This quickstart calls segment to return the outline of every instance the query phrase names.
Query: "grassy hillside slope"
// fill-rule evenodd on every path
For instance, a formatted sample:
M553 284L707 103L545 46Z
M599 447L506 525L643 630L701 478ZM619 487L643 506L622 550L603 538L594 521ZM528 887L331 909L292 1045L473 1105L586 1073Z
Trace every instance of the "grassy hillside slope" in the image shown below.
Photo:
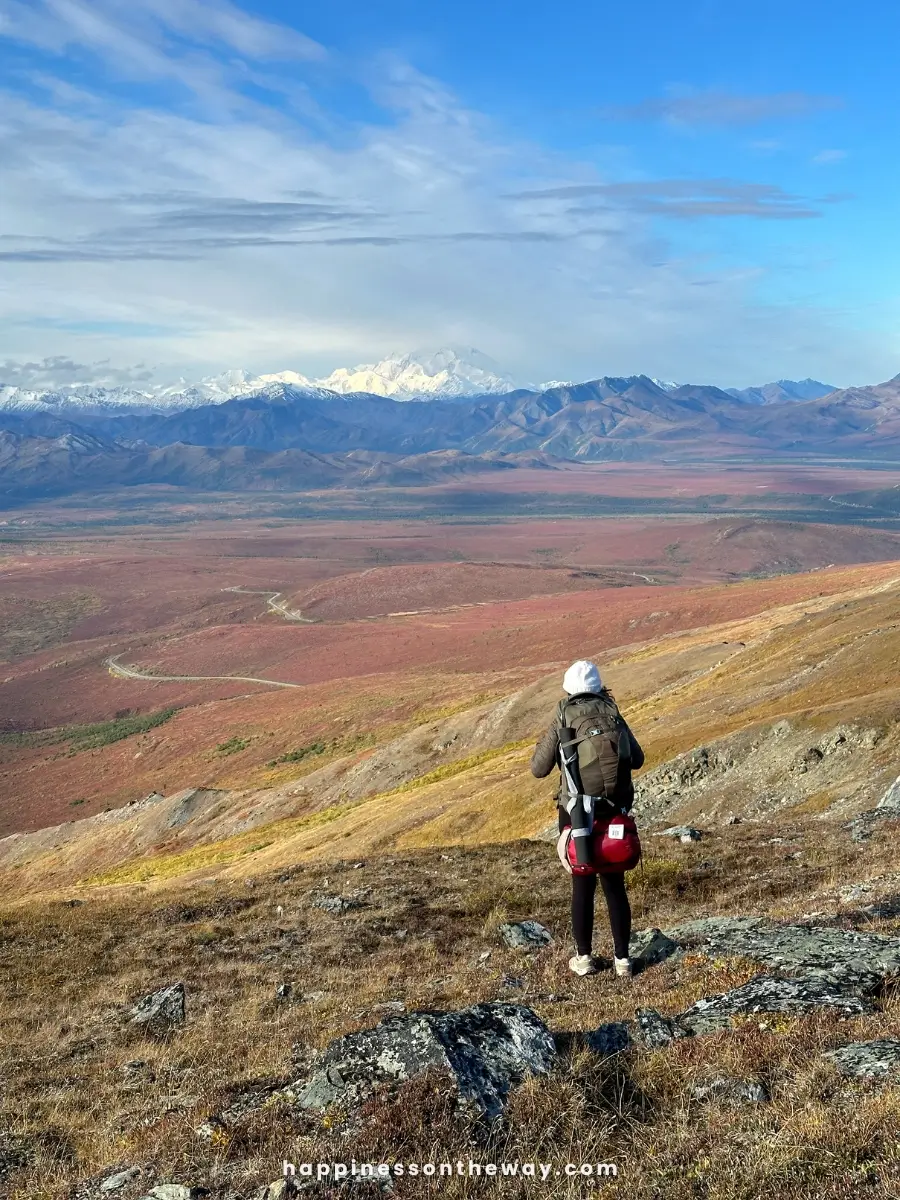
M273 766L273 787L187 789L69 824L0 840L0 882L10 895L63 888L160 883L254 873L309 860L337 859L425 847L480 844L534 835L553 818L552 783L532 780L527 768L531 748L559 696L559 669L504 697L422 713L426 720L376 726L369 740L343 746L312 741L298 759ZM647 772L702 744L730 760L714 789L657 786L652 774L638 807L648 821L689 817L717 822L734 813L767 814L792 807L804 812L849 814L871 805L897 773L900 705L900 574L845 572L841 589L833 587L737 620L678 632L603 655L603 671L648 752ZM827 754L816 747L830 733L838 740ZM773 585L748 583L732 590L765 588Z

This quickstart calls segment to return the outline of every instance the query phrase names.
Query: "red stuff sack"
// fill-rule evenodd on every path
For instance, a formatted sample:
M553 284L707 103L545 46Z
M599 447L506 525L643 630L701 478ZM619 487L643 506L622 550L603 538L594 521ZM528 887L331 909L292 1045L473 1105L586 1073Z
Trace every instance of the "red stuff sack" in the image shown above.
M565 859L574 874L581 875L623 873L637 867L641 857L641 845L636 825L632 817L626 814L616 814L611 817L595 821L591 837L591 863L583 865L577 864L575 847L570 826L563 830L559 842L560 857Z

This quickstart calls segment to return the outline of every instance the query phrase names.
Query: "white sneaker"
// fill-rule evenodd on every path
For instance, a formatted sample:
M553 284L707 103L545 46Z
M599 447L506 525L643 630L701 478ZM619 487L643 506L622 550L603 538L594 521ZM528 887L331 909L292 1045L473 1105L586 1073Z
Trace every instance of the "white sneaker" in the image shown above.
M633 965L632 961L629 957L623 958L614 957L613 962L615 975L618 977L629 978L633 976Z
M579 976L586 976L598 973L598 964L591 954L578 955L577 954L569 959L569 967L572 972Z

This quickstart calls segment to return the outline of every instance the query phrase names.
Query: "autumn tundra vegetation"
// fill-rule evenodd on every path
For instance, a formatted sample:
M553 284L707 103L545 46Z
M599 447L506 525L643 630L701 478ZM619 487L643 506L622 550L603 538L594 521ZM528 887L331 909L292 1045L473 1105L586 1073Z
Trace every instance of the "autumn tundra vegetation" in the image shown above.
M900 819L900 554L892 530L702 515L493 521L293 522L253 517L117 529L106 512L64 512L49 504L12 529L2 547L3 657L0 716L0 1190L12 1200L327 1194L697 1197L892 1197L899 1190L900 884L894 845ZM567 877L555 856L555 786L527 769L570 660L593 658L647 755L634 784L644 860L627 877L634 918L633 979L616 978L602 920L597 975L572 976ZM386 1163L387 1177L304 1177L300 1166ZM452 1173L411 1174L409 1165L452 1164ZM470 1165L516 1165L502 1181Z

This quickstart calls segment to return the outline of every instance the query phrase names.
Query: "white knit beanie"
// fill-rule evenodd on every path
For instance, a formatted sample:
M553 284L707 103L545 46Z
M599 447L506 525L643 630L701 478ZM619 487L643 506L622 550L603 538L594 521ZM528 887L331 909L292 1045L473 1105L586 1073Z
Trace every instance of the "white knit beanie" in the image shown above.
M571 665L565 673L563 681L563 689L570 696L586 693L599 694L602 689L602 680L597 666L592 662L585 660L578 660Z

